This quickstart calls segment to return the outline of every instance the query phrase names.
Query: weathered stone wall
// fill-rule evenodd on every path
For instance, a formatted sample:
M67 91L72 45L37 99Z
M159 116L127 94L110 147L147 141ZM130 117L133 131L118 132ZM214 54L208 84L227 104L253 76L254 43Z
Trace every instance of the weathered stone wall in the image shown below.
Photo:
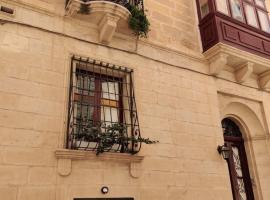
M11 200L71 200L76 197L133 197L137 200L232 200L229 176L226 162L217 154L216 147L224 142L220 125L221 119L228 115L236 115L247 129L248 141L247 146L252 178L257 199L270 199L270 146L269 142L270 108L270 92L258 90L256 81L251 78L245 86L235 83L231 71L223 72L220 78L208 76L208 63L201 54L195 7L195 1L185 0L177 2L170 0L145 0L145 6L152 24L149 38L136 43L134 38L125 39L120 35L116 35L109 47L98 44L97 29L84 22L64 16L64 0L36 0L2 1L16 9L15 17L1 16L0 17L15 23L5 22L0 28L0 199ZM67 104L71 54L89 57L134 69L135 90L142 135L161 141L154 145L144 145L139 155L145 156L140 166L143 171L138 178L131 177L128 163L120 161L105 161L98 158L73 161L70 176L59 176L55 151L64 147L66 130ZM246 105L238 111L230 110L228 104L236 102ZM104 184L110 188L110 193L104 196L100 193L100 189ZM257 121L250 120L254 115Z

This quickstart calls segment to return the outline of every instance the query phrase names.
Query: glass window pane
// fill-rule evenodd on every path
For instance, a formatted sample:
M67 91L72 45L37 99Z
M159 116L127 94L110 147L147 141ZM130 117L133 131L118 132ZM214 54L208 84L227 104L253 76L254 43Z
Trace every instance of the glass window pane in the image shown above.
M200 0L200 4L201 18L203 18L208 14L209 14L210 11L209 8L208 0Z
M269 21L268 16L267 14L259 10L258 9L258 13L261 26L262 30L266 32L270 33Z
M82 120L84 122L91 122L93 120L93 116L94 110L93 106L88 105L84 104L75 104L75 110L77 113L77 117L78 121Z
M258 24L257 19L255 14L255 10L254 7L249 5L250 4L245 4L245 11L247 19L247 23L250 25L255 27L258 28Z
M265 7L264 0L255 0L256 4L259 6L264 8Z
M218 11L224 14L229 15L228 7L227 0L216 0L216 4L217 8Z
M77 89L80 94L88 95L90 96L94 96L95 87L95 83L94 78L91 78L91 77L80 74L78 75L77 76L77 87L78 87Z
M119 100L119 84L116 82L102 82L102 98L113 100Z
M118 112L117 108L109 107L104 107L106 106L102 107L101 112L101 120L105 123L103 124L107 126L112 124L113 123L117 123L118 121Z
M240 0L230 0L232 9L232 13L233 17L234 18L240 21L243 21L243 15L241 7Z

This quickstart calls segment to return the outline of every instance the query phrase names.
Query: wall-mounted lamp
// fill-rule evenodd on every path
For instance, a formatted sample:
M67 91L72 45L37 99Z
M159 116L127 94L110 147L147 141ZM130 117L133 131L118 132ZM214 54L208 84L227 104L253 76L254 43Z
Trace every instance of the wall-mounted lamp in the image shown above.
M229 147L225 146L227 145L225 144L221 146L219 145L217 148L217 152L218 150L219 154L223 154L222 155L225 160L229 159L230 154L230 150Z
M109 188L107 186L103 186L101 189L102 194L107 194L109 192Z

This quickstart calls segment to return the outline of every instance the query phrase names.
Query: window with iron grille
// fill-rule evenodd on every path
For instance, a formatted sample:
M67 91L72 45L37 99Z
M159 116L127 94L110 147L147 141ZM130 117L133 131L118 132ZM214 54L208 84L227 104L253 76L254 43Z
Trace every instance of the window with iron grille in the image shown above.
M126 153L137 153L140 149L141 144L133 140L140 137L140 132L132 78L133 70L123 67L87 58L73 56L71 62L70 90L69 103L67 148L72 149L95 151L102 147L104 151Z

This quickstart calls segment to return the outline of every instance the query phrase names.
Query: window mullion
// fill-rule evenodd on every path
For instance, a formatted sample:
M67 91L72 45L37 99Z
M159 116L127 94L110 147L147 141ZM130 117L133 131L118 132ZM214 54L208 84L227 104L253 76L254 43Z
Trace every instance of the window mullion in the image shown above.
M244 5L244 1L242 0L240 0L243 12L244 23L248 24L248 22L246 10ZM256 12L256 11L255 10L255 12Z
M230 0L226 0L227 2L229 12L229 16L233 18L232 8L231 1Z

